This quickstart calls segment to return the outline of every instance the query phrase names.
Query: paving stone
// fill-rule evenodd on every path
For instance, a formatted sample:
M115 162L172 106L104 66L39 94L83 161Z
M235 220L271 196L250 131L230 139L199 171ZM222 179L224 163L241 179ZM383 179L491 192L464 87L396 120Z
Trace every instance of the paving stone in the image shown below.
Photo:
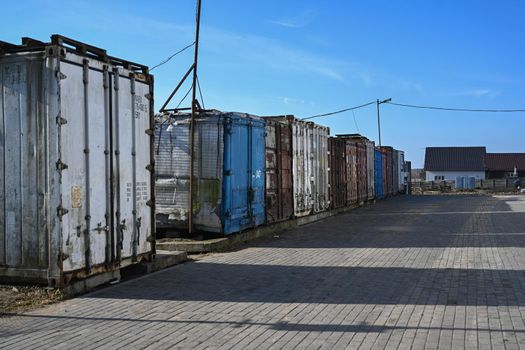
M141 349L456 349L525 348L525 201L523 196L465 196L396 197L287 232L277 237L258 240L233 252L207 255L195 261L28 313L0 318L0 347L12 349L102 349L106 348Z

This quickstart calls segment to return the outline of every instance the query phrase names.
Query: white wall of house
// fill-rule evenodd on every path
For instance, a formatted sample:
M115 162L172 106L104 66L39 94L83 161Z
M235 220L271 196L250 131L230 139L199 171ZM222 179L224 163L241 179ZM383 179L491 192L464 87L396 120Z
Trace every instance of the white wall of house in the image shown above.
M426 171L426 181L433 181L452 180L456 180L456 177L461 176L476 177L476 179L485 180L485 171Z

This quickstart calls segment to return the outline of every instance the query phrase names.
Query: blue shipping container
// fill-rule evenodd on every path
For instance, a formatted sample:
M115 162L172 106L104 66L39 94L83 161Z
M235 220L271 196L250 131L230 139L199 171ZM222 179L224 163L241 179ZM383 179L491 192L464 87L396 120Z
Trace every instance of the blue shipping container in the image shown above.
M375 161L374 168L374 177L375 185L374 183L375 193L375 197L378 198L382 198L384 197L383 188L383 176L382 157L382 153L380 150L376 149L374 151L374 163Z
M229 234L263 224L265 216L265 123L264 119L246 114L213 111L207 112L196 119L195 138L193 223L195 228L202 231ZM187 227L189 212L188 206L189 186L189 127L190 117L187 113L158 117L156 122L155 159L159 169L156 180L156 196L157 222L160 227L168 227L183 228Z

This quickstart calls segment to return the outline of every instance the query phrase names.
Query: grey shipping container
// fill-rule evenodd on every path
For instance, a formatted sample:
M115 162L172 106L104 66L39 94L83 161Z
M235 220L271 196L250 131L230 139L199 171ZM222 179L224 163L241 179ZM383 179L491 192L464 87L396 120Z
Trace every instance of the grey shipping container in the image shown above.
M103 273L109 280L122 267L151 257L154 252L154 238L152 168L153 81L146 67L109 56L104 50L54 34L49 43L24 38L21 46L0 42L0 237L0 279L44 283L61 286L74 279L80 279Z

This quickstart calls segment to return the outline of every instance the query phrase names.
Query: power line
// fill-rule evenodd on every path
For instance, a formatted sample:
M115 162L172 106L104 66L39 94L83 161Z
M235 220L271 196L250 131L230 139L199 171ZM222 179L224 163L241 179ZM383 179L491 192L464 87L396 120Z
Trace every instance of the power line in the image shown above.
M303 120L307 120L321 117L328 116L345 112L365 107L376 103L376 101L371 101L371 102L357 106L344 109L332 112L316 115L304 118L301 119Z
M525 112L525 109L481 109L459 108L450 108L446 107L426 106L405 104L390 102L384 102L386 103L397 106L411 108L423 109L440 110L448 111L471 112L487 112L502 113L521 112Z
M156 68L170 61L172 58L186 50L196 44L194 42L190 44L178 51L173 54L166 59L154 66L149 70L152 71Z

